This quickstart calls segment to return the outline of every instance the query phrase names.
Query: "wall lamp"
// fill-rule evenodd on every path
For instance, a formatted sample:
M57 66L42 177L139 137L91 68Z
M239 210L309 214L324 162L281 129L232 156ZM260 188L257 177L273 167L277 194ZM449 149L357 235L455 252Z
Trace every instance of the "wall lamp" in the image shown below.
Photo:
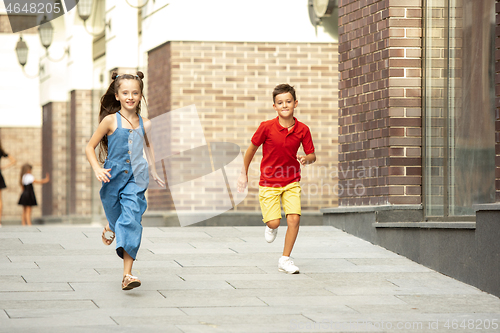
M46 49L46 56L49 60L53 62L57 62L63 60L66 55L69 55L69 48L65 48L64 53L62 57L58 59L54 59L50 57L48 49L52 45L54 30L52 25L45 15L38 28L38 31L41 43ZM22 38L21 35L16 46L16 53L19 64L23 67L23 71L25 75L32 78L38 76L40 72L35 76L29 75L25 72L25 66L27 62L28 54L29 49L26 43Z
M146 0L144 4L143 2L143 4L138 6L133 6L135 5L130 4L128 0L126 0L126 2L130 7L139 9L144 7L145 6L146 6L149 1L150 0ZM154 0L153 1L154 3Z
M98 36L104 33L107 26L111 29L111 20L108 20L108 22L106 22L102 31L98 33L94 33L94 32L88 30L87 25L86 23L90 16L92 15L94 7L94 1L92 0L80 0L77 5L78 13L78 14L80 18L84 23L84 27L87 32L88 33L93 36Z

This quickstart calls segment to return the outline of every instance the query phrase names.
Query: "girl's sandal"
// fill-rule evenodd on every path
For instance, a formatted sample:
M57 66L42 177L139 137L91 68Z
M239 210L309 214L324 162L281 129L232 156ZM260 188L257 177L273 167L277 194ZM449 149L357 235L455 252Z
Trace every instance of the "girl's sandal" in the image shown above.
M122 284L122 290L130 290L140 286L141 285L141 281L136 277L128 274L126 274L123 279Z
M104 229L102 233L102 241L105 245L109 246L114 240L115 238L115 233L109 229L109 225L107 225Z

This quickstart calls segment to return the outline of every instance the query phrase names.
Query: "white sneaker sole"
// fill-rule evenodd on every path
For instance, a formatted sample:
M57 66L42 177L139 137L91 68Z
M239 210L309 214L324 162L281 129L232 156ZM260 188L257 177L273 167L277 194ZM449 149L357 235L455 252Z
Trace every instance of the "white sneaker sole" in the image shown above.
M277 269L281 272L284 272L288 274L296 274L300 273L299 270L298 270L291 272L285 270L281 268L279 268Z

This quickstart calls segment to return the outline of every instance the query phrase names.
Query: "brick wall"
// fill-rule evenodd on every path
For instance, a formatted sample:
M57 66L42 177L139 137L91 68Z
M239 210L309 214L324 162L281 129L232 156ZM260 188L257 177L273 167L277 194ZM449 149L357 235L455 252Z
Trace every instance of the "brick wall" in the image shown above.
M33 168L32 172L36 179L40 179L44 177L41 161L42 156L41 137L41 129L34 127L6 127L0 129L0 137L2 146L6 153L15 158L17 162L15 165L7 169L2 169L2 173L6 183L7 188L1 191L3 206L2 220L14 220L20 224L21 220L22 206L17 205L22 191L20 184L20 176L21 166L26 163L32 164ZM38 205L32 210L32 218L35 219L41 215L41 208L44 204L42 192L42 185L35 184L34 187ZM7 159L1 158L1 165L5 166L10 163Z
M277 84L288 82L295 87L299 103L295 116L310 127L316 149L317 163L302 170L303 210L316 210L337 205L336 185L337 155L337 114L338 50L336 44L278 43L212 42L170 42L150 52L148 61L149 75L148 81L149 107L155 112L169 104L171 111L195 103L207 142L224 141L238 144L244 153L250 142L251 137L261 122L278 116L272 107L272 91ZM262 149L259 149L249 171L249 195L235 210L258 211L258 175ZM153 75L170 68L170 74ZM150 201L150 209L168 209L161 206L153 206ZM166 78L170 76L170 87ZM170 92L169 98L163 95Z
M13 15L14 20L13 24L19 26L17 27L22 27L28 25L36 25L36 16L30 15ZM11 22L6 14L0 14L0 33L12 33ZM33 27L22 31L21 30L22 34L37 34L38 32L37 27Z
M344 189L340 195L339 204L343 206L356 205L400 204L416 204L421 202L421 36L422 4L421 0L340 0L339 5L339 148L340 188Z
M69 121L66 102L51 102L43 107L42 145L44 154L43 157L43 170L50 173L51 181L44 186L42 191L45 202L43 209L43 215L56 216L63 216L68 214L68 199L67 201L69 176L68 172L69 166L68 151L69 153L68 127Z
M149 52L149 59L148 74L146 78L147 85L148 115L150 119L163 114L171 110L171 51L170 42ZM174 209L174 203L167 183L165 190L153 189L149 189L148 194L148 203L149 209L153 210L157 209L168 210ZM169 134L170 130L168 122L165 128L159 130ZM168 135L163 139L169 143L170 139Z
M92 107L92 91L88 90L75 90L71 92L70 109L70 117L69 168L69 214L75 214L79 216L90 216L92 213L92 197L94 189L92 189L92 180L93 174L92 169L85 155L85 149L88 142L93 133L92 130L93 126Z

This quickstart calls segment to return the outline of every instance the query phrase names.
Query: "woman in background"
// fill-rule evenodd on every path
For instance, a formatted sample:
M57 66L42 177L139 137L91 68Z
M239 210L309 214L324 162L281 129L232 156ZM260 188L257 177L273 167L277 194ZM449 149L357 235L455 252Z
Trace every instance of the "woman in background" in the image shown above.
M3 207L2 200L2 190L7 187L5 181L1 172L2 169L6 169L12 166L16 163L16 161L13 157L8 155L3 149L1 143L1 138L0 140L0 227L1 227L2 207ZM1 167L1 159L2 157L7 158L8 158L10 162L7 166Z

